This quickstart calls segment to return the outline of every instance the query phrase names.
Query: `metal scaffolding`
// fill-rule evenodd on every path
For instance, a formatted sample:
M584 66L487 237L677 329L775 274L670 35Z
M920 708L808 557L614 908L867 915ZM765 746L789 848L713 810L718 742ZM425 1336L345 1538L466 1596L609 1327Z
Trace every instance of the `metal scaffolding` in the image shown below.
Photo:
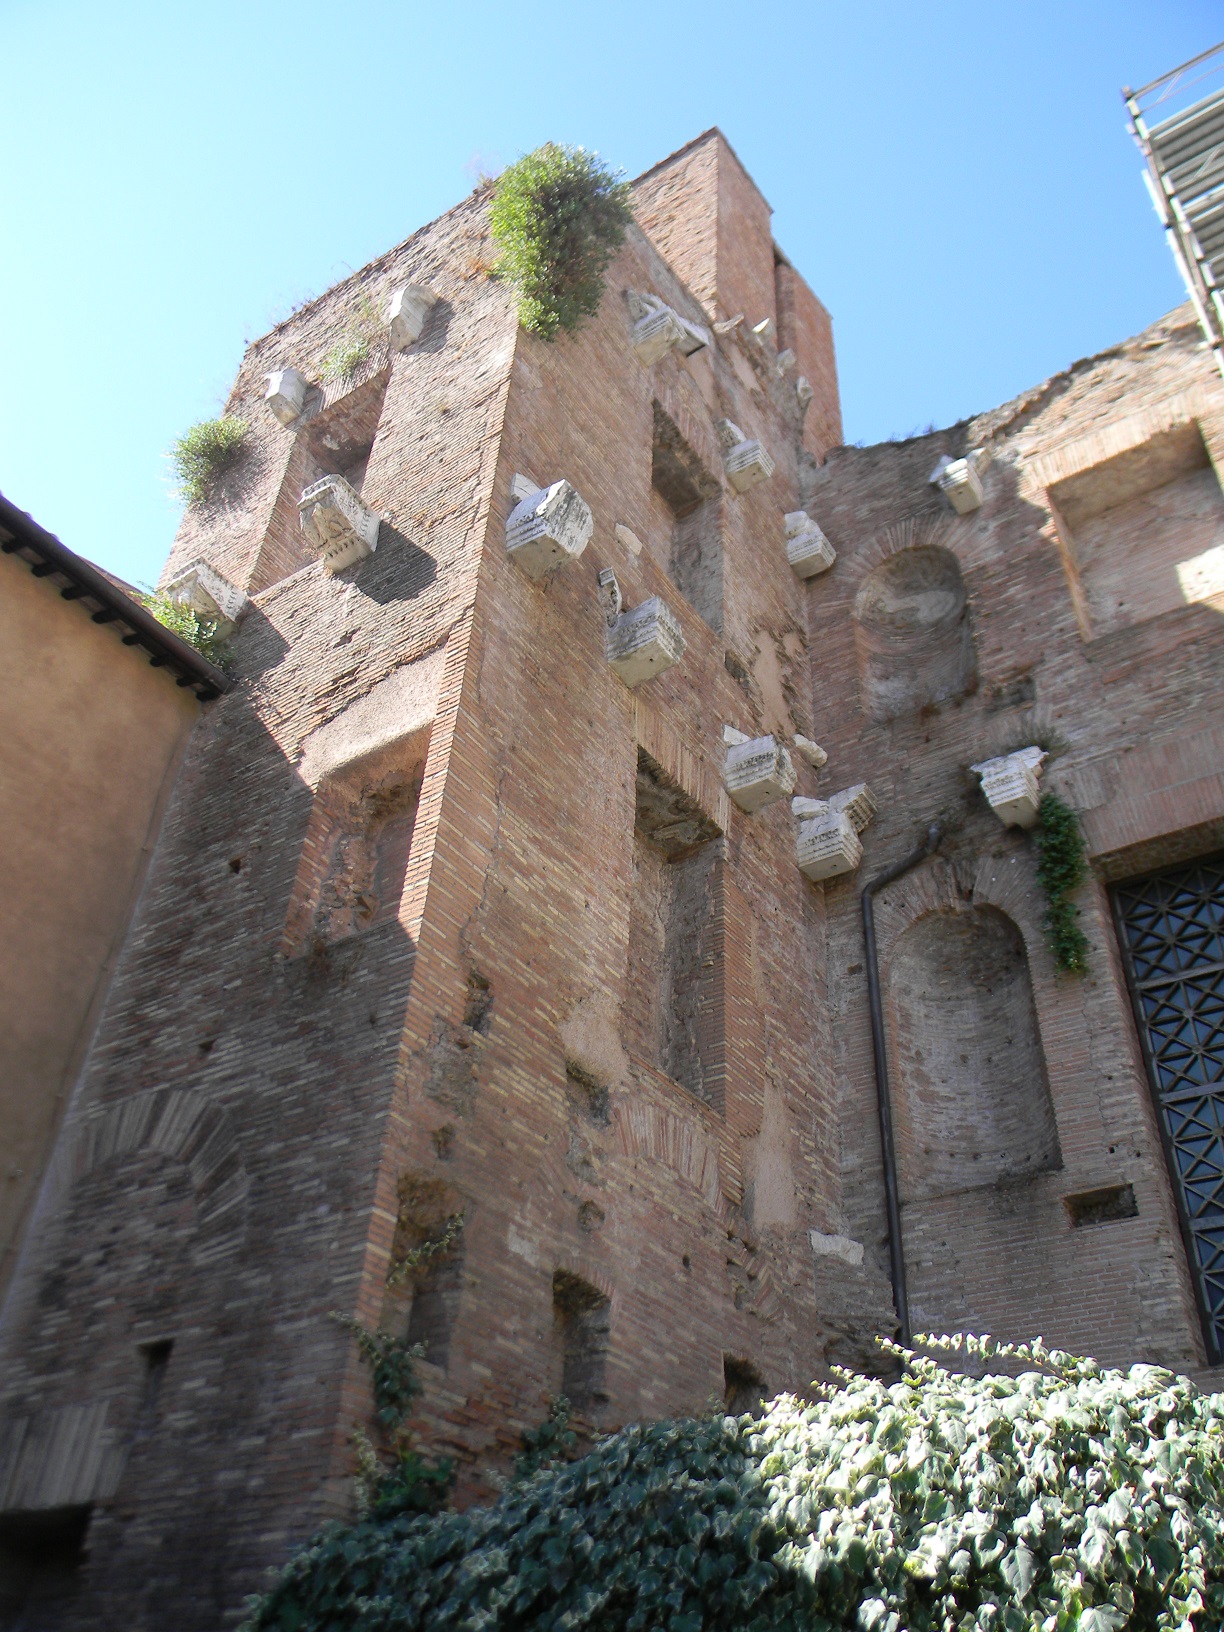
M1206 337L1224 375L1224 46L1223 42L1140 89L1123 91L1133 132L1148 165L1144 177Z

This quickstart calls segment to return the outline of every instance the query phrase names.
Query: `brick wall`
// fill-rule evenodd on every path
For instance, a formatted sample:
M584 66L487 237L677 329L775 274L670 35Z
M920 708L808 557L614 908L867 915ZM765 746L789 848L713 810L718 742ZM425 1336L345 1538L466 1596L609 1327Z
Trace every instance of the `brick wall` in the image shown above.
M639 211L594 322L551 346L517 329L505 287L492 280L481 193L296 315L249 351L229 403L253 425L252 449L212 505L187 517L171 563L205 554L253 594L237 643L242 684L208 713L179 782L144 900L48 1181L6 1326L6 1447L90 1440L89 1491L38 1484L42 1504L93 1500L90 1557L63 1626L215 1628L321 1518L351 1510L352 1426L370 1421L368 1381L330 1310L428 1340L418 1431L459 1463L459 1500L479 1498L563 1382L580 1391L587 1427L696 1408L725 1388L804 1389L833 1362L873 1367L890 1306L857 889L939 815L949 832L939 857L880 894L881 962L911 1176L941 1104L943 1142L905 1198L906 1253L921 1323L1046 1337L1113 1358L1195 1365L1202 1353L1102 883L1082 892L1093 967L1083 983L1056 974L1042 938L1030 845L984 809L968 765L1041 732L1061 747L1047 778L1083 808L1102 873L1224 817L1195 752L1220 672L1218 612L1199 602L1086 641L1043 459L1193 392L1209 457L1219 391L1182 315L983 419L909 444L842 449L828 319L772 247L765 203L715 131L638 182ZM723 728L818 738L831 756L821 775L800 763L797 792L813 796L866 779L880 802L860 876L813 887L797 872L788 802L744 816L722 786ZM264 415L262 373L292 364L309 377L362 313L410 278L442 296L419 343L393 360L375 346L358 378L326 389L296 433ZM375 556L331 578L304 555L293 517L300 481L340 457L383 522ZM574 484L595 517L587 551L540 584L518 570L503 543L515 475ZM600 569L615 572L626 607L658 595L683 629L683 660L632 692L607 664ZM643 367L630 347L626 290L652 291L694 320L747 314L704 351ZM936 456L990 447L983 509L958 519L926 483ZM841 552L834 571L805 585L786 566L783 515L804 501ZM717 425L728 417L771 451L775 475L741 496L724 477ZM393 1256L461 1210L462 1238L438 1270L387 1286ZM1137 1216L1075 1228L1063 1197L1119 1181L1133 1186ZM671 798L697 833L689 860L656 844L642 800ZM816 390L805 422L794 378L748 325L773 316ZM956 1049L936 986L968 956L977 976L955 1008ZM917 691L903 682L950 630L955 661ZM998 1031L1011 1054L993 1100L974 1111ZM867 670L900 651L900 680L880 707ZM675 460L696 484L700 529L677 512ZM991 1182L962 1183L976 1152Z

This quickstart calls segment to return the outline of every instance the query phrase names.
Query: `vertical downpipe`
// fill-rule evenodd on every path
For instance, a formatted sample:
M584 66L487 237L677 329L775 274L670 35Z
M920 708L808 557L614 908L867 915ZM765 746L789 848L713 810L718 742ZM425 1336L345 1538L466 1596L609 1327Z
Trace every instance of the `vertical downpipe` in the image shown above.
M873 898L878 891L899 878L935 851L943 834L937 823L929 828L924 845L868 883L861 892L861 901L868 982L868 991L883 1167L891 1281L901 1343L908 1344L912 1338L901 1225L898 1178L874 920Z

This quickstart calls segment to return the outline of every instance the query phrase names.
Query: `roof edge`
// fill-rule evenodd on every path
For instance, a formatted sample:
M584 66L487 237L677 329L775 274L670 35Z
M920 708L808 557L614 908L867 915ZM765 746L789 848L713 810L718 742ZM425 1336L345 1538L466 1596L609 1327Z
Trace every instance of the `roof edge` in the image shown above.
M82 602L94 623L121 626L123 644L140 647L147 653L152 667L166 667L176 676L178 686L192 689L201 701L209 701L232 688L230 679L186 642L166 628L143 607L116 587L100 570L76 554L0 493L0 551L23 559L36 577L61 579L60 594L65 600Z

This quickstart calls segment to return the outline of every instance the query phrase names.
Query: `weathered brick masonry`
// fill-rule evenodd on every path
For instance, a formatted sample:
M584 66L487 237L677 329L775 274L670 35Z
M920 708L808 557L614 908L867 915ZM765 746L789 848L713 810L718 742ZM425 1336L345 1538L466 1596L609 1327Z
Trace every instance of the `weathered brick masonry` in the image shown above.
M1106 882L1224 841L1219 606L1168 599L1182 517L1206 552L1222 507L1212 468L1224 396L1183 313L983 419L906 444L843 449L829 317L771 241L768 206L716 131L639 179L636 218L596 321L550 346L520 330L492 261L481 192L251 346L228 405L252 425L252 446L216 503L187 515L166 575L203 557L251 597L235 643L241 683L199 724L105 1013L29 1232L6 1316L4 1502L15 1515L90 1513L85 1564L29 1614L35 1626L211 1629L232 1623L269 1564L351 1500L352 1427L369 1419L368 1380L333 1309L425 1342L422 1436L459 1460L461 1500L476 1497L563 1386L595 1427L808 1384L833 1362L873 1365L872 1334L893 1325L857 891L941 818L942 851L879 897L882 972L896 1091L906 1260L917 1324L1045 1336L1103 1357L1206 1363L1106 898ZM1083 983L1056 974L1043 943L1030 840L998 825L967 767L1037 737L1061 748L1045 775L1084 815L1098 877L1082 893L1093 967ZM788 799L746 815L725 788L723 727L824 744L824 771L796 758L796 794L816 799L865 780L879 805L859 874L812 885L799 871ZM302 419L287 429L261 406L267 372L292 366L313 383L336 342L408 281L439 296L415 345L374 349L354 378L314 388ZM595 519L586 551L536 582L506 552L519 480L572 483ZM303 487L337 472L382 520L375 554L332 577L306 552L296 510ZM680 661L631 690L607 661L606 570L629 609L658 596L684 635ZM628 290L655 296L710 335L705 348L639 360ZM937 455L988 449L982 508L960 517L927 481ZM834 570L804 582L788 565L784 515L805 507L840 552ZM774 474L743 493L726 476L727 420L772 455ZM1135 1214L1077 1228L1064 1198L1128 1184ZM461 1212L453 1248L389 1291L388 1265Z

